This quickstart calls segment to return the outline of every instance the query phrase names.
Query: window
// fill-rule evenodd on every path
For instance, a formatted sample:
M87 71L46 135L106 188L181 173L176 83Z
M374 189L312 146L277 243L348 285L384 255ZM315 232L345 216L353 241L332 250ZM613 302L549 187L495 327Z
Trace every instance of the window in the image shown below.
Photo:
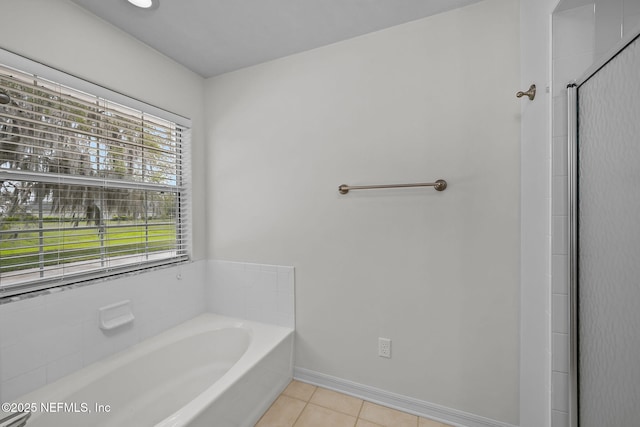
M188 128L173 121L90 94L8 66L0 66L0 297L79 282L187 259L185 149L188 138ZM85 88L89 83L67 76L67 80L80 82ZM123 95L112 93L122 103ZM139 108L140 102L131 100Z

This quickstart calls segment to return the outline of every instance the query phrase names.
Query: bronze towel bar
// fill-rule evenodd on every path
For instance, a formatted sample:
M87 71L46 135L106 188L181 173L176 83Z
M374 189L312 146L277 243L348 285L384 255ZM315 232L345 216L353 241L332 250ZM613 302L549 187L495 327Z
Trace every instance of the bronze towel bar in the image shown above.
M340 194L347 194L351 190L378 189L396 188L417 187L425 187L429 186L433 187L438 191L444 191L447 187L447 183L444 179L439 179L433 183L425 183L403 184L379 185L357 186L351 186L344 184L339 186L339 190Z

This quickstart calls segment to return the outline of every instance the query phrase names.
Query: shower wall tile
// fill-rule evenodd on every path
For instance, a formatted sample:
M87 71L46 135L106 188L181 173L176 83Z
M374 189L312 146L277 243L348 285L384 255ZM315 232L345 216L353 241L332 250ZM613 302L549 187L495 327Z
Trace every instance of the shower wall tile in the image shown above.
M294 267L215 260L209 262L209 279L206 286L205 292L208 310L223 315L295 328L294 293Z
M0 389L0 401L5 402L11 401L20 396L43 386L47 384L46 373L45 367L39 367L23 374L2 382L2 386Z
M552 338L552 371L567 373L569 368L569 335L560 333L553 333Z
M552 297L552 315L553 320L552 331L558 333L569 334L569 299L567 295L560 295L554 294Z
M553 410L552 413L552 426L555 427L569 427L569 416L567 412L563 412L555 410Z
M61 358L48 364L46 368L46 373L47 383L49 383L70 374L83 367L83 358L81 353L76 353Z
M563 91L560 95L553 97L553 113L555 120L553 120L553 138L561 137L566 145L566 137L568 133L567 120L568 115L567 102L566 85L559 88Z
M194 262L80 287L57 290L37 296L0 305L0 400L9 401L135 344L142 340L196 316L206 310L203 302L206 261ZM98 328L98 308L110 304L127 299L131 300L135 319L132 324L106 334Z
M46 349L41 343L43 338L39 334L26 337L18 343L3 349L0 361L0 380L3 382L33 370L36 367L45 365L47 360Z
M552 181L552 215L557 216L561 216L565 217L568 216L568 176L553 176Z
M555 294L568 295L568 255L552 255L552 293Z
M594 7L593 3L557 13L553 14L554 24L553 28L552 57L553 59L565 57L583 53L592 53L594 49L595 35L595 18Z
M564 216L552 216L552 254L557 255L566 255L568 252L568 217ZM559 204L561 201L558 201Z
M566 135L561 137L554 137L553 139L552 166L553 176L568 176L568 158L567 139ZM565 119L564 127L566 127L566 116Z
M567 57L563 57L553 60L553 73L555 83L553 93L554 97L566 95L567 85L574 82L579 79L594 62L594 57L593 53L582 53Z
M557 372L552 372L552 410L555 410L567 413L569 409L569 381L568 374Z
M640 26L640 2L636 0L624 0L623 7L623 37L631 36L632 33L637 32Z
M606 54L621 38L622 30L623 4L623 0L595 0L595 50L598 59Z

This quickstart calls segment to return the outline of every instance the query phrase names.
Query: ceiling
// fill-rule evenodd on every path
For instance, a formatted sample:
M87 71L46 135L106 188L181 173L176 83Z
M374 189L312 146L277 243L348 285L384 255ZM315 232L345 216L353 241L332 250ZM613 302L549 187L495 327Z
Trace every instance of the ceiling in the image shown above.
M77 4L204 77L209 77L325 45L478 2L479 0L159 0L159 7L152 10L145 10L134 7L125 0L71 0Z

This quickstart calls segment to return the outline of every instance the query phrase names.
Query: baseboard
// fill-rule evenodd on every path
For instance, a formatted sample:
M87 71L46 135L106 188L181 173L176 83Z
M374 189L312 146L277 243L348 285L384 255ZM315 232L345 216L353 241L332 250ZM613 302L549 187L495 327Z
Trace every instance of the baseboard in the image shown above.
M294 379L336 391L375 403L434 420L457 427L517 427L510 424L494 420L446 407L383 390L299 367L294 367Z

